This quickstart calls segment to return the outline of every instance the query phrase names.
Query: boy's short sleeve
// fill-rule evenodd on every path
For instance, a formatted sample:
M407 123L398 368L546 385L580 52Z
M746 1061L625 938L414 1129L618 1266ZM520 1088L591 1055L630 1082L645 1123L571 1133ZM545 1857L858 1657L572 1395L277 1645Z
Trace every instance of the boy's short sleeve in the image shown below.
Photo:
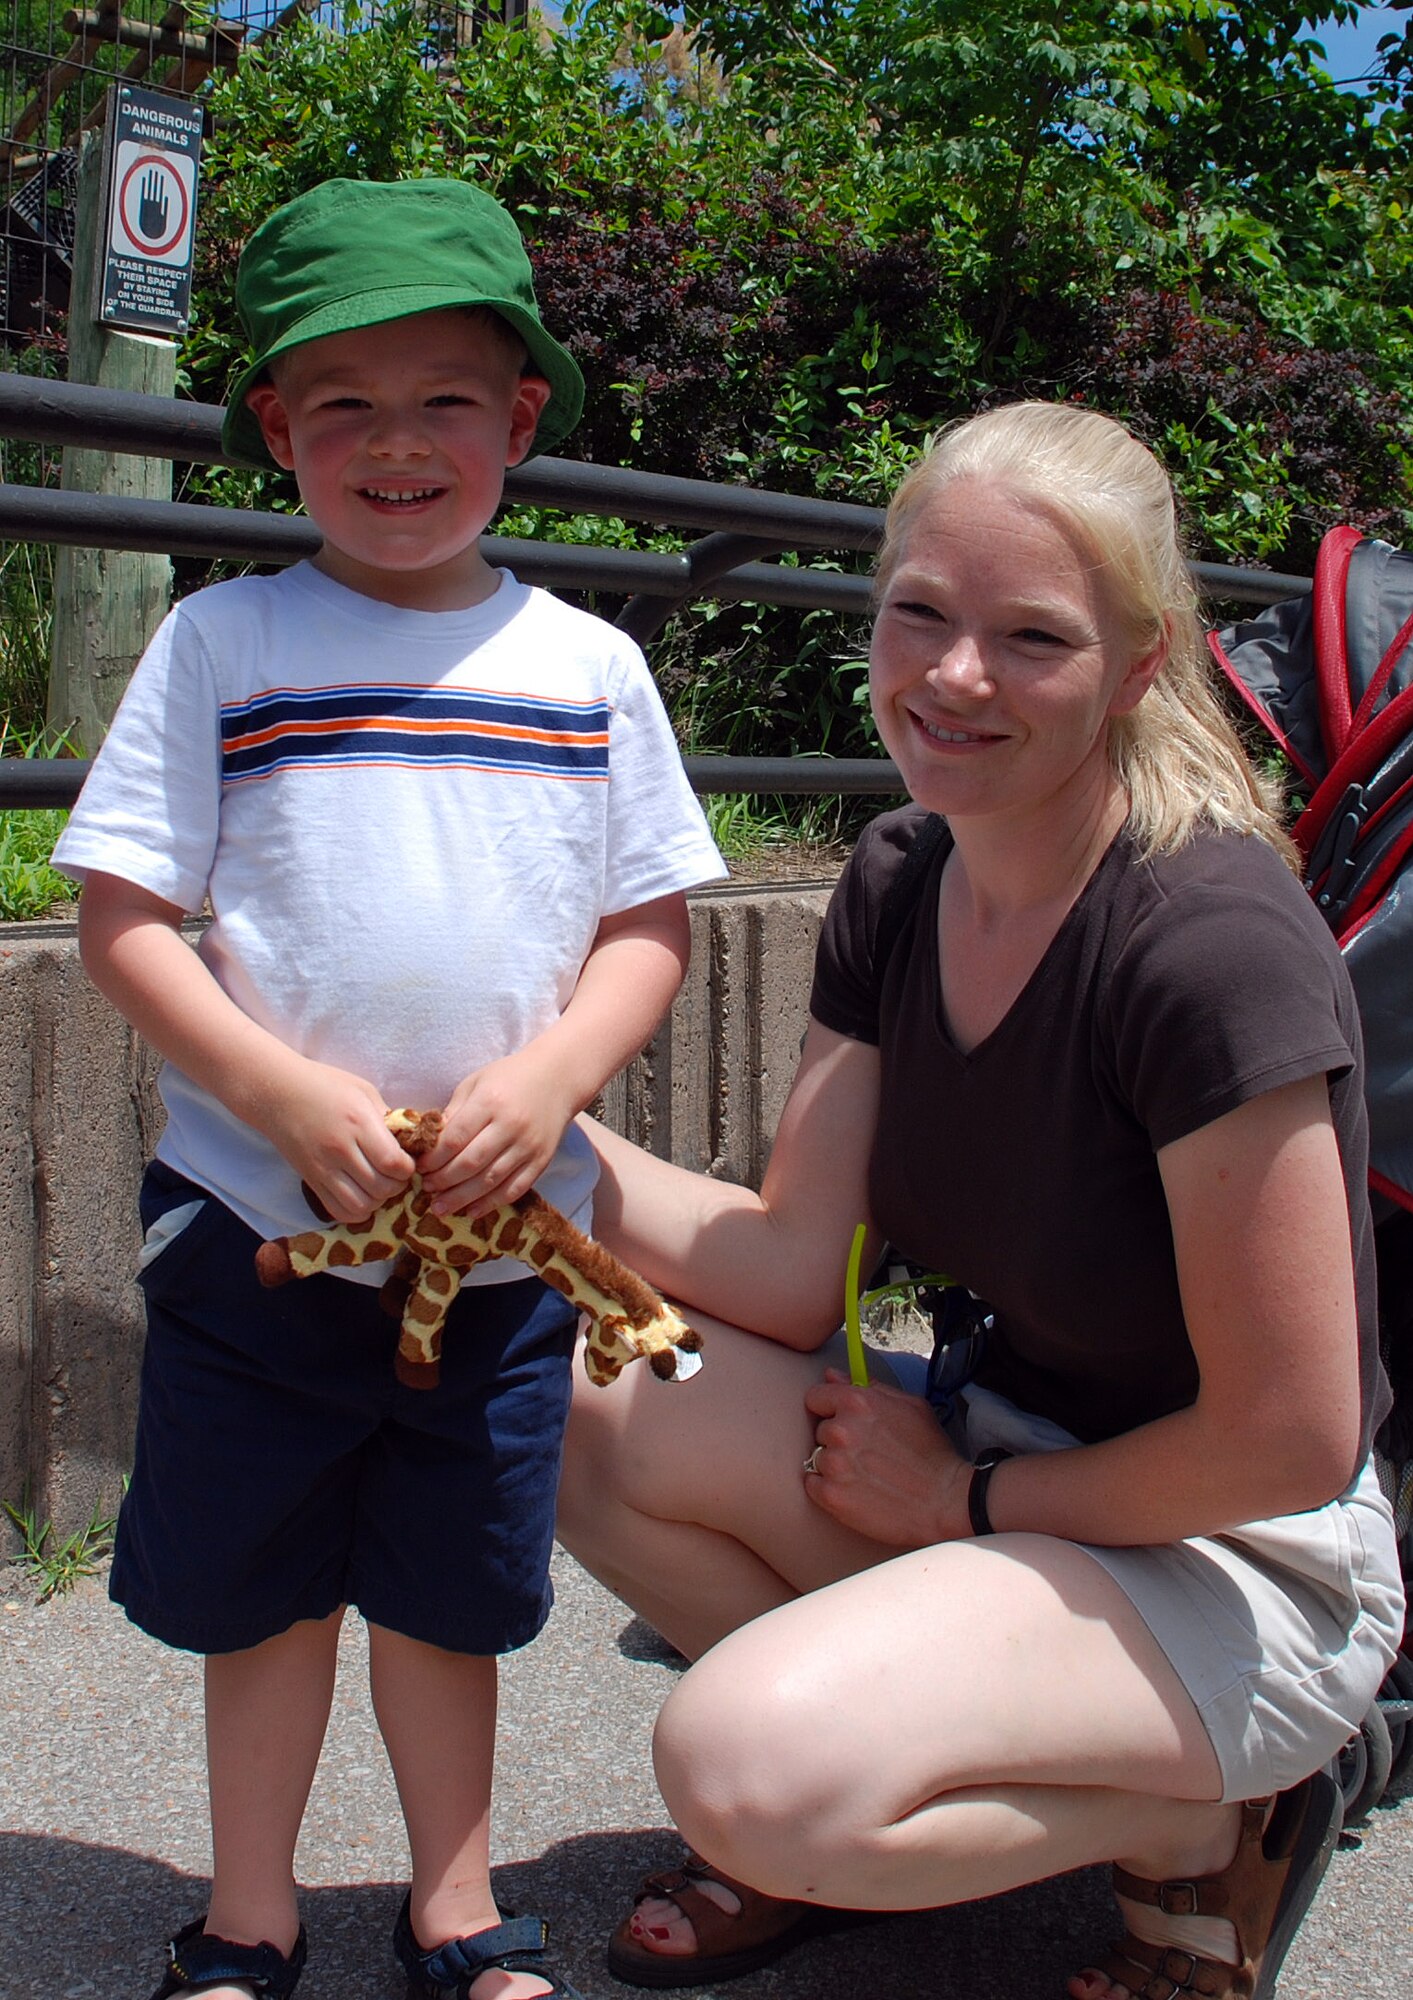
M118 876L191 913L201 910L216 848L220 798L219 702L210 665L192 621L179 605L167 616L137 668L54 854L54 866L79 879L95 871Z
M671 725L641 652L625 646L618 683L612 695L603 915L614 915L659 897L723 878L727 872L688 780Z

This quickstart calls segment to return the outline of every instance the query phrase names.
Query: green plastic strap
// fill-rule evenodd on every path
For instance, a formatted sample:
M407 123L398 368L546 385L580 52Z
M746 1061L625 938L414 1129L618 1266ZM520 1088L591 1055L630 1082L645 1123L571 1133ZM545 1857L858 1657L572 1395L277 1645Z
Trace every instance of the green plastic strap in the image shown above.
M861 1222L855 1229L848 1262L846 1278L845 1323L850 1379L855 1386L867 1386L869 1378L860 1324L859 1281L862 1254L866 1236L866 1226Z

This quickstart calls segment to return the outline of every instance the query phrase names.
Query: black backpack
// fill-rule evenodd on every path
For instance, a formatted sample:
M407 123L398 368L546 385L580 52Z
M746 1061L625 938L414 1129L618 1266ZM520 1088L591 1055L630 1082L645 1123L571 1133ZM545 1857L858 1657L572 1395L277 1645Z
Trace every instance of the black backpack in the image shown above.
M1395 1408L1378 1441L1402 1536L1407 1537L1413 1504L1413 555L1339 526L1320 545L1311 594L1275 603L1251 619L1208 635L1212 655L1237 694L1287 759L1305 806L1291 831L1305 863L1305 884L1338 942L1356 992L1364 1035L1371 1146L1370 1187L1376 1223L1382 1348L1395 1395Z

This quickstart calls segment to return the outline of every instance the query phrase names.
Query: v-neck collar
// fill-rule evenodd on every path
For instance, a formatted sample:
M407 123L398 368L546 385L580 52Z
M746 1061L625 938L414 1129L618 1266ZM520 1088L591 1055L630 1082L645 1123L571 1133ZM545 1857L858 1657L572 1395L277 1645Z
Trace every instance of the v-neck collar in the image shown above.
M956 844L949 830L940 845L918 916L926 928L928 948L926 954L929 1009L938 1039L957 1063L967 1067L985 1061L999 1044L1024 1027L1025 1017L1034 1009L1035 997L1046 985L1054 962L1060 957L1073 930L1080 924L1085 907L1124 839L1127 821L1116 832L1070 906L1018 994L991 1031L967 1051L959 1046L949 1025L943 999L939 932L941 883L947 860Z

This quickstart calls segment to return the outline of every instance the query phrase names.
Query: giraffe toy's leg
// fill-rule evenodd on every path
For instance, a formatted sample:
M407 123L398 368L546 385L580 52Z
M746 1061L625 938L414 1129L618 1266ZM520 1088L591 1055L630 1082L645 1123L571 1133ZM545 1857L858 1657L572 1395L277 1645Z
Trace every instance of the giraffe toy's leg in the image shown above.
M441 1263L422 1259L402 1312L402 1330L395 1358L395 1368L398 1379L407 1386L420 1389L434 1388L439 1381L442 1333L450 1305L460 1287L460 1275Z
M304 1278L327 1270L389 1260L395 1256L411 1222L409 1197L403 1194L357 1224L329 1226L264 1243L256 1253L255 1264L260 1281L267 1286L278 1286L293 1277Z
M392 1271L380 1289L378 1294L380 1307L391 1318L400 1321L421 1268L421 1259L417 1253L405 1243L397 1255Z

